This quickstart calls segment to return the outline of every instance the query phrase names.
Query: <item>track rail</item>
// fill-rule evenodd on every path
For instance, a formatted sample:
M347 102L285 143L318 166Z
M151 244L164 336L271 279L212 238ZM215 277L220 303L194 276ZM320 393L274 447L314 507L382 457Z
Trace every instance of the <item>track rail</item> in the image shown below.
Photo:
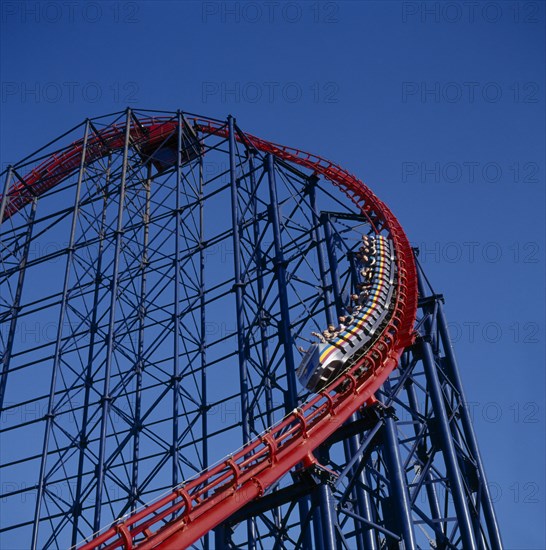
M168 495L118 523L82 546L80 550L91 550L102 545L108 550L119 548L146 550L154 548L173 549L185 548L226 519L250 500L260 497L278 479L299 463L310 464L315 461L312 452L366 402L373 400L373 395L395 368L402 352L413 340L413 329L417 304L417 282L415 265L410 244L399 222L386 205L356 177L332 162L300 150L276 144L239 131L235 137L245 145L308 169L323 177L344 192L377 231L387 230L394 243L398 273L394 311L387 325L373 347L346 372L316 396L273 426L262 436L251 441L238 452L195 478L176 488ZM50 157L24 177L18 177L1 202L0 221L4 221L66 178L79 167L84 149L83 141L77 141L60 153ZM169 139L177 129L177 121L164 117L141 119L130 129L132 146L158 147ZM123 146L124 128L113 125L94 135L87 143L85 163L92 162ZM188 118L201 133L229 137L227 124L203 118ZM163 521L175 514L175 520Z

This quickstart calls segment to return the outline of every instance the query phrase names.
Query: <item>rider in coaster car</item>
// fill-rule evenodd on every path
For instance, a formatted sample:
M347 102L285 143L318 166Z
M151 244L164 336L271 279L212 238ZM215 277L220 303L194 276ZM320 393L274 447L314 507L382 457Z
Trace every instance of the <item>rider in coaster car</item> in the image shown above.
M323 335L326 340L328 341L334 339L336 335L336 328L332 325L328 325L327 329L323 331Z
M340 323L343 323L345 326L346 327L352 323L353 321L353 316L348 312L349 314L345 316L340 316L339 319Z
M311 335L316 337L317 338L318 338L320 343L326 343L326 339L323 333L313 331L312 330ZM324 332L326 332L325 330Z

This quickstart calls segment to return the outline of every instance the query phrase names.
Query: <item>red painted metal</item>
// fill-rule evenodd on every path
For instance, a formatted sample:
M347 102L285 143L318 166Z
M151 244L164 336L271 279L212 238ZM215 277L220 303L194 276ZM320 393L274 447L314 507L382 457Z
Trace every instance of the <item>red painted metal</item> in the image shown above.
M120 522L81 547L81 550L92 550L104 544L107 550L119 548L145 550L157 548L178 550L187 547L250 501L261 496L266 489L299 463L310 463L313 451L357 410L373 397L374 393L396 367L402 351L413 341L413 329L417 304L417 282L412 250L400 223L385 204L357 178L335 164L320 157L295 149L275 144L241 132L236 138L259 150L314 171L342 190L367 218L375 230L387 230L394 243L398 272L395 306L388 324L375 344L350 370L342 375L315 397L268 430L266 434L250 442L234 455L126 519ZM33 200L33 196L43 194L74 172L80 164L83 145L80 140L57 156L51 157L10 188L4 219L8 218ZM156 118L142 120L130 130L132 143L155 147L168 140L177 130L176 121ZM85 162L91 162L123 146L123 129L112 126L90 139ZM204 133L227 137L229 131L225 125L208 119L191 119L198 130ZM174 514L176 518L165 523L164 519Z

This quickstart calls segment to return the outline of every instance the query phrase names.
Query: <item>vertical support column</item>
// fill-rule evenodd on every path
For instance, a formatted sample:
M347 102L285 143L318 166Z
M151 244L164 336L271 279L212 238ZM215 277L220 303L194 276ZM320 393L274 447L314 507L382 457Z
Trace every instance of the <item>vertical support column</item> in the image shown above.
M115 335L115 322L119 272L119 266L122 242L123 228L123 216L125 197L129 145L130 141L131 115L131 109L127 109L123 156L116 229L112 279L110 293L110 300L106 354L104 381L101 403L101 412L99 448L97 471L97 484L93 525L94 532L100 530L102 500L104 485L107 423L110 407L110 376L112 367Z
M21 306L21 300L25 277L29 251L33 232L38 199L34 197L32 204L25 236L25 241L18 267L18 275L15 295L11 309L11 314L10 325L6 344L6 348L2 357L2 370L0 378L0 413L2 409L6 391L8 375L18 318Z
M261 245L258 211L259 204L258 197L258 189L255 172L256 168L254 159L256 151L252 149L248 151L249 159L249 174L251 185L253 223L254 251L256 270L257 295L259 307L259 316L263 313L264 296L263 257ZM262 317L259 321L260 327L260 335L262 359L262 369L265 379L265 390L267 425L272 426L274 422L273 411L274 407L272 393L272 385L271 374L269 371L269 348L267 336L266 326ZM275 518L278 526L280 524L280 518L277 513Z
M229 165L231 196L232 227L233 235L234 257L234 267L235 279L234 288L236 300L237 337L239 368L241 397L242 419L243 444L249 442L248 392L248 379L244 329L244 314L243 310L244 306L243 300L244 286L241 275L240 225L238 203L238 188L236 174L236 151L234 121L233 117L228 116L229 142Z
M285 363L287 379L287 399L285 399L285 408L287 413L298 405L293 346L287 288L286 267L282 245L280 216L275 174L274 155L268 154L265 160L265 168L267 173L270 199L270 219L273 231L275 256L275 270L278 287L281 319L279 330L284 349ZM306 518L308 511L308 502L305 498L298 502L300 518ZM310 548L311 532L308 523L302 539L303 548Z
M236 160L235 124L232 115L228 116L229 142L230 187L231 191L232 223L234 254L234 265L235 281L234 286L236 298L237 337L240 381L243 442L245 445L250 439L250 428L249 417L247 355L245 336L244 305L244 290L245 284L241 272L240 221L238 203L238 184L236 174L237 158ZM247 525L249 550L254 549L254 520L248 519Z
M384 430L385 436L384 451L389 471L390 495L391 497L390 502L394 509L401 537L405 544L405 548L410 549L416 548L416 543L413 522L411 514L411 507L407 485L407 480L400 454L396 424L392 416L385 416L384 421ZM385 386L388 392L390 392L390 385L387 379Z
M145 203L143 215L143 239L140 271L140 292L138 310L138 333L137 356L134 368L136 378L135 385L135 401L133 445L133 457L131 479L131 508L134 513L137 507L140 446L140 434L142 429L141 418L142 382L144 366L145 366L144 351L144 332L147 310L146 306L147 292L147 272L149 263L148 256L148 249L149 235L152 170L152 163L149 162L147 168L147 176L144 184L145 188Z
M360 470L358 463L352 469L353 475L357 477L357 482L353 491L354 497L356 498L358 514L369 522L373 523L373 518L371 510L371 504L369 496L362 488L358 486L358 482L366 484L364 472ZM357 543L357 547L366 550L378 550L373 532L371 528L355 522L355 528L360 532L356 535ZM346 457L353 457L358 453L361 442L358 436L352 436L347 439ZM351 416L350 422L354 422L359 419L356 413Z
M201 152L199 159L199 247L200 251L199 256L199 263L200 267L199 276L199 296L200 318L200 325L201 339L200 343L201 371L201 397L202 419L202 431L203 443L202 447L203 461L202 468L208 467L208 435L207 412L208 408L207 401L207 382L206 369L207 363L206 344L206 304L205 295L206 291L205 274L206 261L205 254L204 199L204 178L203 169L204 156Z
M208 410L207 395L207 371L206 373L207 361L206 303L205 296L206 291L205 272L206 263L205 252L206 245L205 240L204 209L204 151L202 148L199 155L199 297L200 319L200 356L201 378L201 421L202 443L202 468L208 468L208 421L207 414ZM208 550L210 545L209 534L207 533L203 539L204 550Z
M330 486L326 483L322 483L319 488L321 517L322 523L322 546L323 550L336 550L336 539L335 532L336 518L335 503Z
M254 262L256 266L256 276L260 339L261 351L261 358L262 362L261 367L264 377L264 387L266 410L266 420L267 426L271 426L275 423L274 412L273 394L272 390L273 384L270 368L270 362L269 347L265 317L264 302L265 296L264 292L263 259L258 213L259 204L258 197L258 188L255 171L256 170L255 161L256 150L252 149L248 149L249 175L251 186L253 227L254 247ZM280 511L278 508L273 511L275 526L280 528L282 520Z
M313 226L313 237L315 241L317 250L317 258L321 282L321 288L325 309L327 325L334 324L334 317L332 313L329 287L321 242L320 227L320 219L316 203L316 185L318 180L316 176L311 176L308 181L307 186L312 216Z
M355 289L358 282L358 272L356 264L355 256L356 255L352 254L349 256L350 268L351 278L351 282L353 286Z
M12 308L12 317L10 321L10 326L8 330L8 335L5 349L0 351L2 354L0 358L1 367L0 376L0 418L2 413L4 398L6 389L9 366L14 338L17 318L17 309L14 308L18 306L15 298ZM0 236L2 233L2 223L4 219L4 215L7 204L10 185L13 175L13 167L10 165L7 170L6 176L4 183L0 205ZM19 282L22 275L24 277L25 269L19 272ZM26 263L25 257L29 254L24 254L22 260ZM30 240L27 234L27 242ZM17 289L20 286L18 281ZM31 225L28 229L30 231Z
M329 217L325 216L323 219L323 225L325 234L325 238L332 279L332 285L333 289L336 312L338 316L344 312L341 303L341 288L338 273L338 264L335 251Z
M433 477L430 471L426 475L426 490L432 519L436 524L439 531L444 532L445 526L445 522L441 521L442 515L435 486L434 487ZM419 414L419 405L413 381L410 377L405 387L411 409L415 414ZM426 451L424 441L419 446L418 454L424 455ZM414 423L414 431L415 437L420 437L419 432L420 430L418 424ZM437 536L436 541L438 548L441 548L443 543Z
M424 368L428 384L428 388L434 413L438 423L439 437L448 474L462 541L465 549L474 550L477 546L473 531L472 522L461 474L452 437L440 382L433 355L431 345L428 341L422 340L421 347Z
M182 164L182 150L183 142L182 138L183 126L182 112L177 111L177 148L175 202L174 255L174 268L173 325L173 350L172 381L172 419L171 472L172 487L176 487L179 483L178 468L179 411L180 391L179 357L180 353L180 336L179 332L180 318L180 251L182 235L181 221L182 209L180 201L182 182L181 168Z
M313 495L312 504L314 508L313 515L313 521L312 519L313 527L314 543L313 550L324 550L323 545L323 526L321 504L321 496L319 490Z
M418 284L418 292L419 298L424 298L426 295L425 284L421 266L417 260L418 252L414 248L414 256L416 268Z
M226 542L226 529L224 524L219 524L214 530L214 546L215 550L223 550L227 547Z
M95 345L97 338L98 309L100 300L100 291L102 283L102 266L107 209L108 205L108 190L112 160L110 155L107 162L106 180L103 192L101 220L98 235L98 246L97 261L94 279L93 302L90 325L90 339L85 370L84 385L83 414L80 433L78 435L79 456L78 461L78 472L76 480L76 488L72 512L73 516L72 533L72 545L75 546L81 538L78 532L78 525L83 509L82 494L85 454L88 443L88 420L90 416L90 399L93 382L92 374L93 370L93 362L95 354Z
M326 320L328 325L337 323L337 315L335 318L332 310L332 305L330 297L329 287L321 242L320 227L320 219L316 204L316 188L317 180L316 176L312 176L309 180L307 185L314 229L313 234L317 248L317 255L326 316ZM328 497L332 499L331 490L327 493L322 489L326 486L323 484L318 492L317 499L318 503L313 518L315 542L320 546L320 550L328 550L327 534L328 524L331 519L328 515L323 515L330 510L329 503L324 500ZM339 280L337 276L337 261L335 261L335 253L332 258L330 247L330 240L331 234L326 233L326 244L330 267L332 280L337 280L333 283L334 295L334 308L339 302ZM337 311L339 315L339 308Z
M338 265L329 218L324 216L323 224L331 277L337 316L344 312L341 303L341 286L339 276ZM356 499L358 514L362 517L372 522L369 497L361 487L355 486L353 493ZM362 548L375 550L376 546L372 531L368 529L360 536L357 537ZM360 443L357 436L354 435L347 438L347 442L345 448L345 455L348 461L352 457L359 447ZM348 422L354 422L359 418L355 412ZM337 320L329 322L337 323ZM353 470L356 472L358 467Z
M0 204L0 235L1 233L1 226L4 220L4 216L5 210L7 206L8 196L11 181L13 177L13 166L9 165L7 169L6 177L4 183L2 194L2 198Z
M6 343L6 347L1 357L0 388L0 417L3 407L6 390L13 345L14 345L15 336L19 313L28 257L32 236L37 205L37 198L34 198L29 216L28 225L26 231L25 240L20 261L18 267L18 276L16 289L14 299L11 308L11 316ZM7 202L8 190L12 175L12 168L10 167L6 177L2 199L2 211L0 217L0 230L3 216Z
M449 333L448 325L444 313L442 304L438 303L438 325L441 338L446 359L446 367L452 383L458 392L461 400L460 415L464 433L468 445L477 464L480 480L481 503L493 550L501 550L503 546L499 528L490 493L485 472L478 445L468 410L466 406L467 401L465 396L459 371Z
M491 543L491 547L495 550L502 550L502 541L491 498L484 469L472 424L466 405L466 400L455 356L449 335L449 331L441 300L437 298L434 303L434 313L425 325L431 336L431 340L437 349L439 342L435 338L437 326L445 357L444 362L445 372L458 395L460 418L465 439L473 459L475 459L480 486L481 503ZM463 503L459 503L459 508L465 509L471 517L471 523L467 518L463 519L474 537L478 537L478 540L474 539L477 548L483 544L483 538L478 529L479 518L472 517L464 491L463 493ZM426 293L424 275L419 267L417 271L420 295L424 298ZM432 347L430 343L425 342L428 346L432 358L434 357ZM448 426L452 439L454 431ZM452 447L455 452L455 446L451 438ZM456 459L455 466L460 463ZM439 383L437 372L436 377ZM465 486L461 486L463 491Z
M74 253L74 248L78 217L80 199L84 170L90 124L88 119L86 124L75 196L70 233L65 265L63 286L54 352L47 412L45 418L44 436L36 501L31 546L33 550L37 547L38 532L42 501L46 485L46 467L50 436L55 415L55 393L57 376L61 362L63 326L68 303L69 283Z
M287 413L297 406L297 393L295 373L295 366L293 352L293 345L290 324L290 315L287 290L286 267L282 246L280 215L277 194L274 161L273 155L268 154L266 158L266 170L268 175L268 179L270 196L270 213L273 230L275 257L275 268L279 293L281 324L280 331L285 353L285 363L286 367L288 400L286 408Z

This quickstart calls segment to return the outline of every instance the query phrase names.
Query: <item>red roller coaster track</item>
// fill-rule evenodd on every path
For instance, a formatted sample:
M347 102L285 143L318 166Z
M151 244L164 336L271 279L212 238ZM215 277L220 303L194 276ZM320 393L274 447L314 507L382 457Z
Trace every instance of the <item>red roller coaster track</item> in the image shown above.
M83 546L80 550L88 550L104 545L105 549L180 549L188 546L226 519L250 500L260 497L278 479L299 463L309 464L315 461L312 452L357 410L368 401L396 367L402 351L412 342L417 303L417 283L415 265L410 244L399 222L386 205L375 196L360 180L332 162L299 150L275 144L248 134L238 133L236 139L261 151L309 169L322 176L344 192L377 231L385 229L393 240L398 271L395 306L388 324L372 348L346 372L312 399L294 411L260 437L250 442L235 454L195 478L176 488L171 493L116 524ZM73 173L80 165L84 149L86 164L124 146L124 129L114 125L106 128L89 139L85 148L83 140L75 142L62 153L50 157L23 178L18 178L2 201L3 215L0 219L5 220ZM158 147L169 139L177 129L177 122L170 119L150 118L141 120L130 129L130 136L133 146ZM225 124L207 119L189 118L199 132L227 137L230 132ZM175 514L175 519L164 522Z

